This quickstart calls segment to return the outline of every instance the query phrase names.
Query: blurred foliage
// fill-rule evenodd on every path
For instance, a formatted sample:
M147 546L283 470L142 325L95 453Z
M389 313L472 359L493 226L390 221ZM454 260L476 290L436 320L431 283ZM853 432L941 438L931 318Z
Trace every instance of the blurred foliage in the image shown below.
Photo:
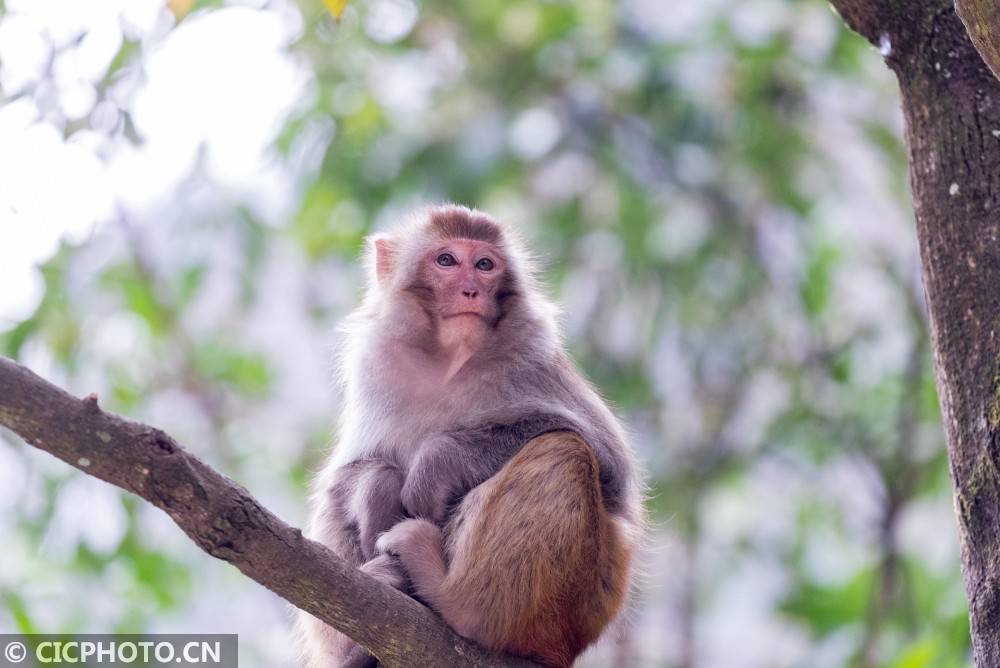
M667 12L654 0L563 2L352 1L337 24L318 1L249 3L289 29L288 56L308 79L266 155L266 180L281 206L218 175L201 147L187 174L142 208L120 204L86 242L66 243L40 267L45 293L32 314L0 332L0 350L81 394L97 389L104 407L154 423L255 491L276 512L301 523L310 472L317 468L334 423L328 376L334 326L355 304L361 279L355 260L366 234L425 201L455 200L486 209L522 228L545 266L545 282L564 307L563 323L572 354L625 418L648 473L653 528L631 624L582 662L594 666L842 666L914 668L968 666L969 642L944 451L921 296L894 85L872 49L847 31L820 0L690 3ZM1 496L0 629L50 631L240 631L244 665L291 664L281 603L188 545L162 517L7 438L0 443L0 466L12 472L13 498ZM55 125L69 142L77 132L97 132L102 160L147 145L132 104L158 46L212 17L233 21L235 2L170 2L153 30L125 36L97 86L95 104L111 102L118 120L110 126L60 115L58 85L4 93L5 102L33 95L41 121Z

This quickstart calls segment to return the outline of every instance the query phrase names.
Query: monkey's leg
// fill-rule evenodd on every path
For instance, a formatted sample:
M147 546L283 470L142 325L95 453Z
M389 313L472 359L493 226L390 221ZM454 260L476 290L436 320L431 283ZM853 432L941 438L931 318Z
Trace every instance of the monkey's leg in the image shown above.
M405 573L395 559L384 555L374 556L374 539L404 516L399 494L405 477L400 470L388 463L374 460L363 460L348 464L338 471L326 492L322 495L314 517L312 536L329 547L339 556L373 577L405 591L407 583ZM303 652L303 663L310 668L373 668L378 663L366 650L347 637L302 611L298 616L297 631Z
M490 647L528 656L548 666L565 667L595 639L619 611L626 595L632 546L604 507L599 486L598 464L590 448L573 432L552 432L531 440L497 474L470 492L443 533L426 520L408 520L397 525L379 540L379 548L398 553L418 595L427 602L458 632Z

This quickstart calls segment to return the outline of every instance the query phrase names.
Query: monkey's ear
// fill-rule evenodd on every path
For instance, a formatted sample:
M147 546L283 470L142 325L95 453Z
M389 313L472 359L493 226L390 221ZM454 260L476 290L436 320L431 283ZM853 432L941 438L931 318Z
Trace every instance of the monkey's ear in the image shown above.
M385 235L375 235L371 240L373 251L375 276L379 283L383 283L389 279L394 271L397 252L397 245L395 240Z

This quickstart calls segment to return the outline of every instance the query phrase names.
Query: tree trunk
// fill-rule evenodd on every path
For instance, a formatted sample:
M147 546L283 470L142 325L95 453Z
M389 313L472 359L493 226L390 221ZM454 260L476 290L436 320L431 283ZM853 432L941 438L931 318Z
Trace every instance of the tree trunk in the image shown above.
M974 660L978 668L1000 668L1000 336L1000 83L985 65L950 2L942 0L914 3L897 0L832 0L849 25L881 49L900 84L905 118L912 190L943 420L955 493L964 580L969 601Z

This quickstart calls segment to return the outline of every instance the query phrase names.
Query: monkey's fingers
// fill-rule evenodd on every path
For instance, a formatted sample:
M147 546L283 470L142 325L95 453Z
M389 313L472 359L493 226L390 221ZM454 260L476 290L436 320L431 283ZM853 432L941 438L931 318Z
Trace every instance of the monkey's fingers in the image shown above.
M361 566L360 570L380 581L385 583L397 589L405 592L408 588L408 579L404 570L397 557L387 554L383 554L373 558Z

